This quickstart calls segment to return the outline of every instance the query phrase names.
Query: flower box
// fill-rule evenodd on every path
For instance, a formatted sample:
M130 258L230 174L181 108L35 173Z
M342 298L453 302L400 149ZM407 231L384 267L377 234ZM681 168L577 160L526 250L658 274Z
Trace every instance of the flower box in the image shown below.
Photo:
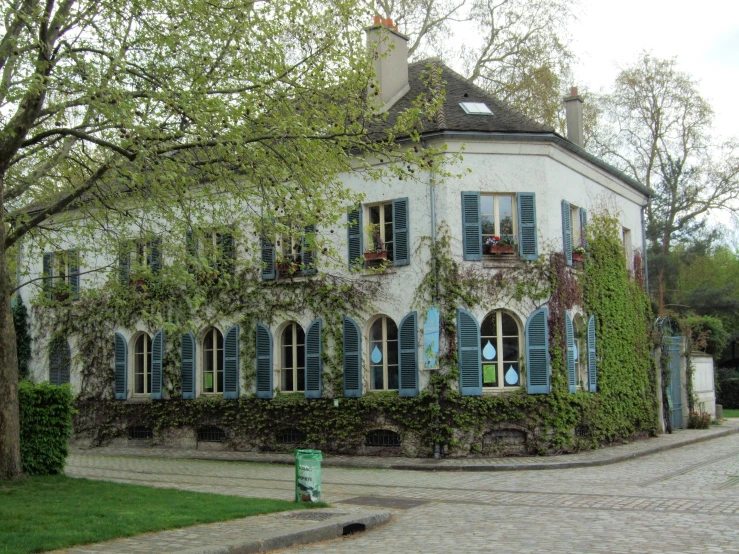
M572 260L573 262L577 262L584 263L585 258L585 254L581 253L573 252L572 255Z
M129 286L133 287L138 291L142 291L146 289L147 285L147 283L145 279L133 279L129 280Z
M372 261L387 260L387 250L381 250L383 251L367 252L364 253L364 257L365 261Z
M515 246L511 245L489 245L489 254L496 255L510 255L515 254Z
M70 295L69 291L67 290L58 290L52 292L52 299L56 301L63 301L69 299Z
M299 271L299 265L295 262L279 262L275 264L278 272L281 276L285 276L294 274Z

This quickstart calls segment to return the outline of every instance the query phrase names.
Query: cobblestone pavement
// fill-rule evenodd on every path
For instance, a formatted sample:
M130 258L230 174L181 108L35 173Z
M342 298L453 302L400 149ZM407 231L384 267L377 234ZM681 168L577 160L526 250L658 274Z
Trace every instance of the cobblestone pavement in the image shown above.
M343 512L363 503L376 505L386 500L412 499L425 502L406 509L394 509L394 523L365 534L290 550L288 552L374 552L517 552L618 552L739 552L739 438L736 434L611 465L581 468L504 472L427 472L379 469L323 468L323 497ZM94 450L69 456L68 475L229 494L291 499L294 475L291 467L277 465L97 455Z

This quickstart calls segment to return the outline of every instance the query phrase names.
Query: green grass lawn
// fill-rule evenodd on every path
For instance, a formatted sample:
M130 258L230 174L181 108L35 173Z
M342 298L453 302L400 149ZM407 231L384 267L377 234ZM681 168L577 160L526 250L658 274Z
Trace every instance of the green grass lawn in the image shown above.
M276 500L227 496L72 478L60 476L30 478L15 482L0 482L0 554L38 552L163 530L306 507L306 505Z
M723 414L725 418L739 418L739 409L723 409Z

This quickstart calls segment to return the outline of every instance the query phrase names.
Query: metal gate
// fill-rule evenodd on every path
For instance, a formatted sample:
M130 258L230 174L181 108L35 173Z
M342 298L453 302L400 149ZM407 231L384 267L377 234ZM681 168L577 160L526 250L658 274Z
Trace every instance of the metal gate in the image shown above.
M681 355L682 337L676 336L665 337L665 351L668 357L668 366L670 375L669 392L668 397L670 408L670 418L672 429L679 429L683 427L682 385L681 380L680 364Z

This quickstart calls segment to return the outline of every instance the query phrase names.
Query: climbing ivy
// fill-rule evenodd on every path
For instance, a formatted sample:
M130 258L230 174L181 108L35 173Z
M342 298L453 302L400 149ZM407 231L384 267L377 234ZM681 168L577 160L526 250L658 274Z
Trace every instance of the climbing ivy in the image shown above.
M29 331L28 312L26 307L20 295L16 295L12 307L13 320L16 338L16 343L18 362L18 370L19 380L27 379L29 375L29 363L31 356L31 339Z

